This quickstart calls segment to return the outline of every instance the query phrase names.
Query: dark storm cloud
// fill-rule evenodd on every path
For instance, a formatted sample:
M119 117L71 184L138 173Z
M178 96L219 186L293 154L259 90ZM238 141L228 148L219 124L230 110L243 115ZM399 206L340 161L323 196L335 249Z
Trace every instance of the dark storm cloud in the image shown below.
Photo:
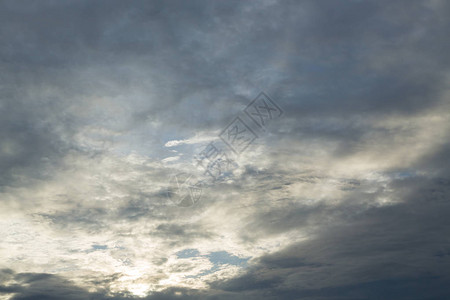
M344 4L333 1L321 1L320 3L309 1L306 6L308 21L298 19L287 26L286 31L291 32L289 44L299 55L293 56L288 67L290 76L285 79L285 84L279 87L289 92L294 86L293 78L298 78L297 101L292 97L288 105L299 105L295 115L330 114L336 116L355 113L416 113L425 108L433 105L438 99L439 94L444 88L445 80L443 76L448 68L448 59L447 50L450 43L444 37L449 25L448 20L444 16L449 4L441 1L434 9L421 1L398 1L391 3L380 1L351 1ZM307 67L312 61L315 68ZM295 107L288 106L288 111Z
M24 67L50 78L44 82L75 87L74 93L91 94L94 88L110 95L137 92L150 94L161 101L147 101L137 110L131 109L128 121L132 124L147 122L149 116L163 122L167 133L177 130L181 134L186 126L199 129L211 125L219 129L252 94L243 95L235 91L236 86L245 86L252 90L264 88L270 89L276 99L281 99L289 112L287 118L328 114L337 117L342 115L395 112L403 113L416 112L433 104L442 88L447 57L444 50L448 42L443 38L448 20L442 16L448 5L444 3L433 10L425 3L416 1L408 2L408 13L402 13L406 2L392 3L350 1L344 5L330 1L315 2L306 1L262 6L230 2L209 4L199 2L162 4L162 2L140 3L130 6L117 2L70 2L65 4L49 2L41 5L23 5L5 1L3 38L9 43L2 48L5 66L13 72ZM343 141L358 139L364 131L355 133L347 132ZM290 132L303 131L307 134L312 130L294 125ZM19 73L19 81L35 75L23 72ZM254 8L253 14L240 11L241 6ZM89 66L92 71L86 74L81 69ZM55 65L51 68L44 63L48 60ZM336 139L341 132L330 132ZM34 64L30 63L27 59L39 60ZM255 22L262 18L266 22Z
M0 286L0 293L13 295L12 299L17 300L30 300L43 299L47 300L56 299L107 299L100 294L93 294L91 295L86 291L70 282L70 281L51 274L39 273L20 273L16 274L10 270L2 270L3 275L8 274L8 280L13 280L18 283L8 286Z
M28 172L30 176L44 179L50 176L50 171L55 162L61 159L64 154L69 148L67 144L54 132L53 124L49 124L38 116L40 112L45 115L39 108L35 108L31 105L27 105L18 100L5 100L0 107L2 117L0 121L0 138L2 141L2 146L0 160L0 167L2 171L0 178L0 185L2 186L10 184L16 180L20 181L21 171Z
M19 4L13 1L5 1L2 10L0 38L5 41L0 48L2 73L4 84L2 91L2 128L10 139L17 139L15 146L20 149L14 158L7 157L8 168L14 164L37 163L44 155L40 153L64 155L63 142L59 141L62 135L74 134L87 124L100 124L124 130L150 120L161 120L169 134L175 130L181 133L182 128L193 126L197 128L216 119L221 107L213 101L220 93L230 99L233 95L225 91L228 79L227 72L218 72L219 65L207 58L215 51L213 43L222 39L221 34L211 34L216 30L222 30L220 24L209 11L220 13L221 18L230 18L237 9L231 4L218 4L203 10L203 3L191 4L176 3L164 5L160 2L141 2L132 7L119 2L74 2L60 3L48 1L39 4ZM85 116L78 115L68 108L74 108L87 111L93 108L81 101L86 97L106 96L133 99L136 92L142 99L137 103L123 104L130 109L123 111L124 124L115 126L94 111ZM46 119L48 128L33 128ZM210 114L202 114L202 107L210 107ZM55 136L51 135L55 127L62 127ZM42 89L49 86L53 89L43 94ZM23 145L23 140L29 140L29 145ZM198 107L188 113L184 110ZM165 143L156 133L158 141ZM55 161L57 157L50 157L51 162ZM3 177L13 176L7 172ZM175 104L180 106L174 109Z
M385 207L374 207L359 212L345 204L334 209L332 217L321 212L318 208L312 220L323 220L318 232L311 234L311 239L291 246L279 252L262 257L245 276L230 280L219 285L223 289L232 291L241 290L276 289L280 299L290 299L293 295L309 297L318 296L328 299L336 299L354 294L369 299L383 293L390 298L394 293L397 299L443 299L450 294L445 283L449 280L448 263L448 250L450 246L446 237L449 225L448 216L450 209L448 202L449 181L431 180L421 177L414 177L395 181L389 185L396 195L405 202ZM262 216L261 220L268 220L267 216ZM304 218L301 214L297 212L298 218ZM214 287L218 288L218 283L214 283Z

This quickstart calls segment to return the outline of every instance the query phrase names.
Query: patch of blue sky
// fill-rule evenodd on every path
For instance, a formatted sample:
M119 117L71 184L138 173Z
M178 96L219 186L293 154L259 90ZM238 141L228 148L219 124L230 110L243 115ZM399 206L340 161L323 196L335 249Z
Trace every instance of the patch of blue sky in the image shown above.
M196 249L185 249L176 253L177 257L182 259L186 258L199 257L207 257L214 266L208 270L205 271L199 274L195 275L186 276L186 278L196 278L210 274L215 272L219 270L224 265L228 265L237 266L245 268L250 257L245 258L241 258L224 251L211 252L211 253L204 255L200 255L200 252Z

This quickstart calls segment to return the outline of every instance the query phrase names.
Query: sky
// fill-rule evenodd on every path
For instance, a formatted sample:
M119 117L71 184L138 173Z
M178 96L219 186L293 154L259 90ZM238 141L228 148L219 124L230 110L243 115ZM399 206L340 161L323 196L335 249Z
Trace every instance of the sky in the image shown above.
M361 0L151 1L26 1L0 0L0 300L162 299L238 300L437 299L450 299L450 5L446 0Z

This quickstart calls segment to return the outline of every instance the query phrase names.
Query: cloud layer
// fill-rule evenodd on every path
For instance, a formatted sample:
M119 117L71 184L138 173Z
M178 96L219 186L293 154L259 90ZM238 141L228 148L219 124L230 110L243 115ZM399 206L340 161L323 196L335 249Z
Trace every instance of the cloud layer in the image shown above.
M449 22L450 3L446 1L260 1L247 2L229 1L158 1L129 3L121 1L50 1L30 2L2 1L0 5L0 278L0 299L415 299L447 299L450 295L450 250L449 231L450 159ZM202 183L201 200L193 205L178 205L166 192L173 174L193 174L200 179L208 177L196 164L196 158L210 142L220 146L233 161L235 169L219 180ZM262 128L255 125L242 110L263 90L285 113ZM229 149L218 135L238 116L253 130L257 138L239 156Z

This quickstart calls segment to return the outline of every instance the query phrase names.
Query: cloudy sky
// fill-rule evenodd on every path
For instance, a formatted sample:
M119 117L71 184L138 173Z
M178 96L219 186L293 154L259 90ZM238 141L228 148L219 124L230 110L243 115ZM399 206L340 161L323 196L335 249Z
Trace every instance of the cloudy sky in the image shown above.
M350 1L312 0L290 1L0 1L0 300L163 299L450 299L450 38L450 2L445 0Z

